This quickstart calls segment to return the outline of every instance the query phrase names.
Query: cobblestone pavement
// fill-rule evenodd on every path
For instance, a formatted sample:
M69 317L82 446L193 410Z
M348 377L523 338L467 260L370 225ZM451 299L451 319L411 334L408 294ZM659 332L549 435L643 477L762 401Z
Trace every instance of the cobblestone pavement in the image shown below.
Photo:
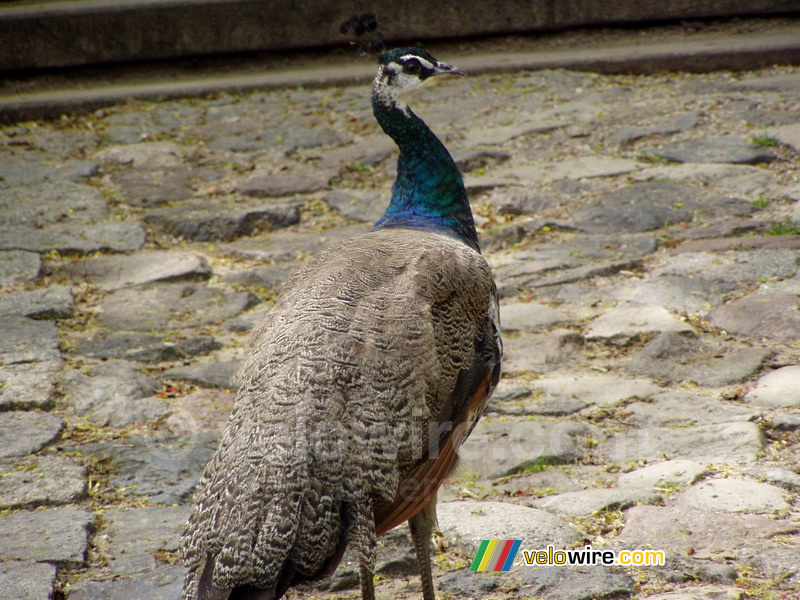
M442 490L435 579L442 598L673 599L800 598L800 153L800 68L773 68L739 74L610 76L554 71L468 77L431 89L414 106L452 150L465 175L486 253L501 291L506 350L504 377L487 414L463 450L462 469ZM368 85L325 89L293 89L182 101L131 103L60 121L22 123L0 129L0 570L0 597L20 599L163 599L177 597L183 572L175 550L193 488L232 406L235 371L248 331L269 308L275 293L297 264L323 247L366 230L388 202L396 152L370 115ZM657 567L532 567L517 562L509 574L475 574L466 570L482 538L522 538L524 548L664 549L667 564ZM382 538L377 581L379 598L417 598L420 586L404 526ZM357 597L357 572L347 558L332 579L290 597Z

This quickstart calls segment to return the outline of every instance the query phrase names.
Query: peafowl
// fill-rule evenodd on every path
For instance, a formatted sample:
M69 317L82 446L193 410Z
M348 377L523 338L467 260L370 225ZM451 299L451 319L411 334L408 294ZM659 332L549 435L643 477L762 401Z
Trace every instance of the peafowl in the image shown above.
M408 520L419 564L424 600L434 600L430 555L437 488L457 464L456 451L479 419L499 378L502 351L496 290L489 267L479 251L477 235L461 174L444 145L407 104L409 95L439 75L461 73L423 50L412 48L385 49L373 40L361 46L378 56L378 71L372 91L373 112L380 126L399 146L398 170L389 207L370 232L345 242L310 259L290 278L268 316L252 333L239 377L241 387L218 449L199 481L195 505L181 543L188 569L183 599L278 599L292 586L331 574L349 544L359 560L362 598L372 600L376 537ZM367 14L344 25L358 35L376 37L374 19Z

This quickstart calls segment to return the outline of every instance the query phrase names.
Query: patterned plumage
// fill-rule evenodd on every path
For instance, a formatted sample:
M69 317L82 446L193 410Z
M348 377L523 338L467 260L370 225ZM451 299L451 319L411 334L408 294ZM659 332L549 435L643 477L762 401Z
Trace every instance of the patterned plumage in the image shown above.
M327 575L335 568L348 544L356 551L361 565L362 595L368 600L374 597L372 582L376 536L408 519L420 563L424 598L433 599L429 549L435 518L435 491L456 463L456 450L480 416L499 377L501 351L496 294L489 267L478 251L475 229L460 173L442 143L405 104L405 95L435 75L456 71L419 49L401 49L383 53L373 91L373 108L380 125L399 145L398 174L389 208L371 232L331 248L308 261L288 281L271 312L252 334L241 371L237 399L218 450L204 472L182 544L188 570L183 599L280 598L290 586Z

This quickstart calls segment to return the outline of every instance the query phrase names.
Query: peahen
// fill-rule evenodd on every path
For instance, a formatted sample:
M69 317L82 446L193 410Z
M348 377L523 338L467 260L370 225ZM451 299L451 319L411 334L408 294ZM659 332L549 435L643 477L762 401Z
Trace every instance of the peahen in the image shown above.
M480 254L475 226L460 172L444 145L407 104L408 95L439 75L461 73L422 50L407 47L384 51L380 43L362 45L377 55L379 66L372 93L373 112L381 127L399 146L398 170L389 207L370 232L340 244L312 258L289 279L271 312L252 334L239 376L241 388L218 450L204 472L181 545L188 568L183 599L279 599L291 586L326 576L334 570L349 544L359 559L362 598L372 600L376 537L408 520L419 563L424 600L434 600L430 555L437 488L457 464L456 451L481 415L498 380L502 350L496 292L488 264ZM375 30L372 18L357 18L348 23L356 35Z

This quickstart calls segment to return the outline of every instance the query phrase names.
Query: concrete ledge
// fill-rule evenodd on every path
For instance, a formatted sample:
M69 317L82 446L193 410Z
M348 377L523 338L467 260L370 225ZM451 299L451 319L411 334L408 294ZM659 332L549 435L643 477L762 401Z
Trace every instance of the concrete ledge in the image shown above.
M364 0L337 0L333 2L306 0L183 0L78 0L0 4L0 71L6 71L226 53L314 47L342 43L337 25L351 14L365 11ZM611 2L604 0L448 0L424 3L413 0L386 0L380 3L379 16L388 40L430 39L552 30L589 25L603 25L732 16L800 13L798 0L646 0Z
M690 38L682 37L655 43L630 43L561 50L459 56L454 52L446 53L448 59L470 74L560 68L607 73L651 73L661 71L682 71L705 72L723 69L738 70L752 69L775 64L800 64L800 23L782 30L745 36L698 34ZM253 72L189 79L171 78L146 83L105 85L70 89L54 89L14 95L0 96L0 122L6 123L39 118L54 118L66 113L86 111L131 99L160 99L201 96L220 91L231 92L297 86L344 85L368 81L374 76L375 68L371 61L319 67L268 72Z

